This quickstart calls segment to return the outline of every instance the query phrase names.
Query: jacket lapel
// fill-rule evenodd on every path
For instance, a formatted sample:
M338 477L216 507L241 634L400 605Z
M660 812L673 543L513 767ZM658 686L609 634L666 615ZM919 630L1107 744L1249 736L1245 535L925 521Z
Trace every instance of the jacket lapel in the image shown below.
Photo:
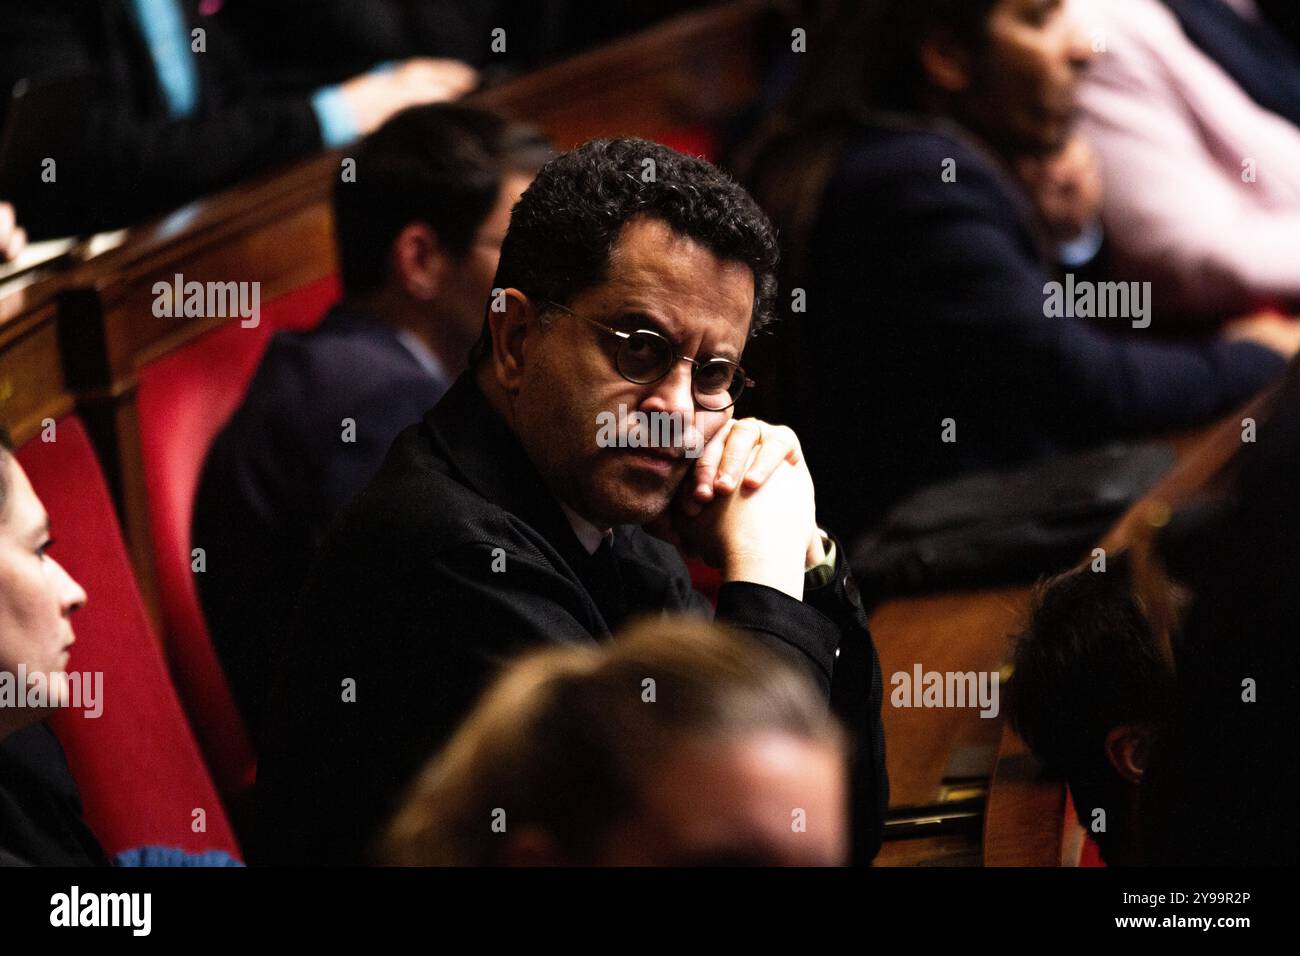
M436 454L450 462L459 480L496 505L518 517L546 539L560 560L561 568L581 583L596 610L601 606L592 596L600 591L601 579L593 574L593 560L578 539L558 503L502 417L487 402L470 371L463 373L424 420Z

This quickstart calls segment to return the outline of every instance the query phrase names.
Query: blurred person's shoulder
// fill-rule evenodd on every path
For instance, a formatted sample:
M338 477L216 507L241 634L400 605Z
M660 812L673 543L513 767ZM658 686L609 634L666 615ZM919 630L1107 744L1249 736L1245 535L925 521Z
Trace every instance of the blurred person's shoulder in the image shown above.
M345 553L353 547L439 560L457 552L488 544L518 554L542 549L543 536L529 521L547 492L518 444L472 382L472 373L466 373L421 420L403 429L391 445L377 474L341 515L330 536L346 540Z
M898 208L912 212L969 202L974 197L987 196L995 206L1003 204L1007 194L1016 191L1013 183L983 146L960 127L946 120L895 114L877 114L860 124L846 142L845 153L830 187L827 209L852 208L854 197L871 197L873 209Z
M276 332L258 369L258 378L268 382L278 382L301 391L305 397L326 400L333 396L355 396L376 388L395 389L391 383L420 372L418 363L402 344L396 332L377 318L336 308L329 312L319 325L309 330L285 330Z
M275 333L261 361L245 401L244 415L258 422L258 427L279 427L291 433L318 434L330 444L336 442L343 419L352 418L361 426L363 417L403 416L402 425L414 421L446 391L447 382L429 375L400 340L395 332L376 318L334 310L315 328L304 331L280 331Z

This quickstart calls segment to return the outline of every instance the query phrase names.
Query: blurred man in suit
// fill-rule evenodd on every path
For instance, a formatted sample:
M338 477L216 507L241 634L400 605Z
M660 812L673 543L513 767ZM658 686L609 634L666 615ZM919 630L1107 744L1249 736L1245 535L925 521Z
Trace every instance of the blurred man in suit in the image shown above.
M471 367L423 421L400 435L376 478L332 527L300 600L300 612L275 675L258 784L260 852L267 862L353 862L363 857L416 771L453 732L500 666L522 650L554 644L592 645L634 615L683 609L707 615L709 602L694 591L679 549L698 554L723 572L715 614L808 673L856 738L853 785L854 857L865 862L876 852L887 791L880 717L881 679L864 612L842 550L817 525L812 479L792 431L734 414L748 380L739 364L747 340L771 318L777 245L768 220L742 189L709 164L643 140L592 141L548 163L514 209L494 284L497 288Z
M342 178L335 184L334 211L344 298L313 331L275 336L242 405L209 450L196 501L192 541L207 552L207 568L197 579L212 637L246 720L257 737L266 671L315 551L335 515L372 478L395 435L434 405L461 369L478 334L512 206L552 150L538 131L464 105L431 105L402 112L365 141L358 152L355 179Z
M0 163L0 193L12 201L34 239L123 227L325 147L340 147L375 129L393 114L409 106L454 99L474 88L476 72L456 60L409 59L384 70L341 78L335 83L267 91L255 82L256 72L242 47L217 18L202 16L195 0L9 0L0 21L0 123L5 138Z

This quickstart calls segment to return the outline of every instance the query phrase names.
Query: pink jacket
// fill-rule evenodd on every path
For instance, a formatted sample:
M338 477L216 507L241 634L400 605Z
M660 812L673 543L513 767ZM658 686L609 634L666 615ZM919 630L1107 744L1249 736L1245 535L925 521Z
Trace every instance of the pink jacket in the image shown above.
M1300 129L1256 105L1221 68L1185 38L1175 17L1157 0L1092 0L1078 10L1098 53L1081 89L1082 129L1100 155L1106 184L1103 213L1117 268L1125 279L1152 280L1157 307L1196 316L1239 315L1272 305L1300 312Z

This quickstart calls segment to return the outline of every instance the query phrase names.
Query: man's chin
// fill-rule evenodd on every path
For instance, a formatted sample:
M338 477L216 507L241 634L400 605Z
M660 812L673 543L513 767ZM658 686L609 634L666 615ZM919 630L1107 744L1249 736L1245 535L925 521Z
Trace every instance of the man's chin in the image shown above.
M630 525L644 525L654 521L665 513L671 501L671 496L660 499L641 498L634 500L621 499L606 502L603 509L604 515L597 523L605 526Z
M680 481L668 483L657 483L651 488L640 482L619 483L616 487L597 490L596 498L600 505L592 510L602 513L601 523L608 526L621 525L643 525L653 521L665 513L672 502L676 488Z

